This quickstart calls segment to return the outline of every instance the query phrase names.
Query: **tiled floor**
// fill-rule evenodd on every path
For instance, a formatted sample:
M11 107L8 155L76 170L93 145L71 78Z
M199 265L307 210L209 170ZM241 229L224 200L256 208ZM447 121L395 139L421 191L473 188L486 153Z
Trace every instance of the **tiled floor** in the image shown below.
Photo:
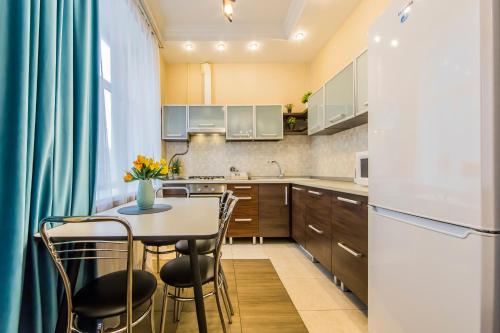
M331 279L331 275L323 270L319 264L312 263L296 244L285 241L266 240L264 245L252 245L250 240L240 240L231 245L225 245L223 251L223 259L269 259L272 264L308 331L312 333L356 333L367 332L367 313L366 308L353 294L341 292ZM228 278L233 301L238 303L238 308L242 306L241 317L238 309L233 319L234 323L228 326L228 332L304 332L303 327L284 314L280 314L281 309L287 308L285 302L283 306L273 303L273 308L266 308L265 294L256 295L255 290L251 288L252 279L258 278L263 289L270 291L276 289L269 285L264 285L274 282L267 278L265 273L253 272L244 268L245 260L236 260L234 268L225 263L226 274ZM179 325L167 325L169 333L174 332L197 332L196 317L194 310L194 304L185 305ZM207 317L210 332L219 332L221 329L213 299L206 299ZM158 292L156 311L161 310L161 293ZM149 325L141 325L139 332L149 332ZM246 315L248 307L258 310L250 315ZM155 319L159 322L159 311ZM238 292L235 291L236 287L238 283ZM168 308L172 309L171 303Z

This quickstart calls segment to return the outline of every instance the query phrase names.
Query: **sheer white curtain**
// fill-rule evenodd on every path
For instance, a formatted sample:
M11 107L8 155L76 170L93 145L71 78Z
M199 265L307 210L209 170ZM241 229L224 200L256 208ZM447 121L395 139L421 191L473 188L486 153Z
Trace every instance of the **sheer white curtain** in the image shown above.
M161 154L160 123L160 93L158 47L154 38L135 4L133 0L101 0L99 4L100 18L101 58L101 91L100 126L98 152L98 166L96 190L96 207L98 211L107 209L130 200L135 194L137 183L124 183L122 177L138 154L152 156L159 159Z

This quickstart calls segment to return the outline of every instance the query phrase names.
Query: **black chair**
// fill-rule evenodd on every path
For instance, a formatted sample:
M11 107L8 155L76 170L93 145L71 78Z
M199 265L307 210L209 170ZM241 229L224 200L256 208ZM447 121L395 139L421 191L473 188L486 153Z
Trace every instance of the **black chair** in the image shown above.
M168 254L176 252L175 249L161 251L160 247L166 246L175 245L176 241L152 240L142 241L143 246L142 269L144 270L146 265L147 257L148 252L149 253L157 256L157 273L160 269L160 254ZM184 187L161 187L156 190L155 195L156 196L164 190L180 190L185 192L186 197L190 197L190 193L188 189ZM157 249L151 249L155 247Z
M216 248L217 238L205 240L196 240L196 245L198 254L202 255L206 255L210 254L216 256L215 252ZM226 214L229 207L228 202L229 198L233 195L233 191L227 189L222 195L220 200L219 219L222 220L222 217ZM227 280L221 265L220 267L221 275L223 284L227 298L227 304L231 315L234 315L234 311L232 303L229 294ZM189 246L187 240L180 240L175 245L175 249L179 254L184 255L189 255L190 253ZM174 307L174 319L177 320L179 315L178 310L180 313L180 308L177 303ZM175 290L176 295L179 290Z
M215 296L219 315L224 332L226 332L225 322L220 300L220 296L226 306L227 314L229 318L229 323L232 323L231 315L227 306L228 299L222 276L221 263L220 259L222 254L221 249L234 208L239 198L231 195L226 202L227 207L220 221L218 234L215 247L214 256L202 255L198 255L199 266L202 284L213 283L213 290L203 295L204 298L211 296ZM163 305L161 323L161 333L165 333L165 329L167 310L167 298L173 299L175 304L181 302L194 301L194 297L185 297L176 292L173 294L168 292L168 286L173 286L177 292L182 288L193 288L192 275L190 263L190 256L186 255L173 259L164 265L160 271L160 277L165 284L164 291ZM174 309L174 317L177 315Z
M156 277L149 272L141 270L133 270L133 236L130 226L126 220L117 217L93 216L91 217L50 217L42 220L40 226L40 232L42 239L54 262L63 282L67 307L67 333L84 331L82 326L90 322L95 324L100 332L104 332L103 319L124 315L126 315L126 325L107 332L132 332L132 327L150 315L151 332L154 332L154 307L153 298L157 285ZM91 240L86 239L66 241L51 238L50 229L55 224L111 223L112 222L118 223L123 226L127 233L127 241L119 241ZM68 261L96 260L103 259L122 260L126 261L126 269L107 274L94 279L89 282L74 294L71 286L71 282L66 269ZM150 303L137 320L133 321L133 311L137 310ZM105 244L116 245L126 245L126 249L120 248L104 248L100 246Z

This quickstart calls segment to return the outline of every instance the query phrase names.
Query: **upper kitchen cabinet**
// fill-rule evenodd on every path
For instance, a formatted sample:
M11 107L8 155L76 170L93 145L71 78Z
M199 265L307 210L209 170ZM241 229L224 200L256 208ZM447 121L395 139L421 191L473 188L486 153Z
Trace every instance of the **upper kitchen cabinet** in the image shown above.
M368 112L368 51L364 51L356 60L356 115Z
M283 120L282 105L256 105L255 108L256 130L255 137L256 140L279 140L283 139Z
M319 90L309 97L308 104L308 134L311 135L320 132L324 127L324 89L322 86Z
M345 120L353 116L354 114L354 64L352 62L329 81L325 85L325 128L329 127Z
M188 132L193 133L225 133L225 111L224 106L206 105L201 105L197 106L188 106Z
M188 140L187 127L187 106L183 105L166 105L162 107L162 139L169 141L179 141Z
M227 119L226 126L226 140L252 140L254 137L254 106L227 106L226 115Z

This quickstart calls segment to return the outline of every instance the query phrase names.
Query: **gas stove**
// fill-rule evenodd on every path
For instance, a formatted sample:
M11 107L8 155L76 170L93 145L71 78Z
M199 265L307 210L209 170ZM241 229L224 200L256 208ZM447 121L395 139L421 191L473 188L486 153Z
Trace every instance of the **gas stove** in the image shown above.
M189 176L189 179L194 180L225 180L225 177L223 176Z

